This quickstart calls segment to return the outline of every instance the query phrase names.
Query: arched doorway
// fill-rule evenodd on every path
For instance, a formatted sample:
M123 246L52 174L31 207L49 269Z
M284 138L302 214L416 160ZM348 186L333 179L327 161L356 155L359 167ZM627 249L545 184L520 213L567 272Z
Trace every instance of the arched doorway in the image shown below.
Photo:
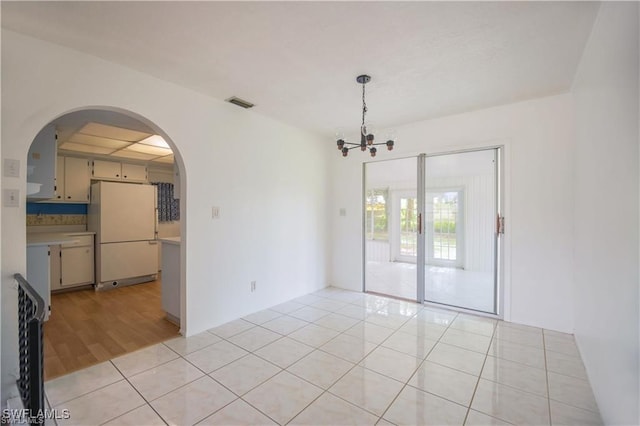
M179 240L185 229L184 203L179 195L184 186L183 163L173 141L154 123L133 112L111 107L79 108L59 116L48 123L36 137L29 152L27 178L27 247L33 234L55 234L60 243L51 245L49 290L51 313L44 327L45 347L45 378L50 379L177 336L184 327L184 281L180 272L184 249ZM98 225L89 218L102 214L94 206L112 204L111 208L120 211L126 209L121 203L122 198L96 199L94 194L107 187L119 193L122 189L143 188L145 194L151 194L153 205L145 207L150 214L137 214L144 204L136 194L127 214L116 216L110 225L120 236L118 242L106 237L105 219ZM171 285L162 280L163 259L162 246L169 243L174 257ZM45 160L53 167L54 184L52 193L45 185L37 186ZM129 227L136 231L141 227L152 227L153 234L139 241L135 237L123 236L121 231ZM53 146L53 150L40 153L37 145L43 141ZM67 244L59 237L62 233L71 237ZM143 223L132 218L143 216Z

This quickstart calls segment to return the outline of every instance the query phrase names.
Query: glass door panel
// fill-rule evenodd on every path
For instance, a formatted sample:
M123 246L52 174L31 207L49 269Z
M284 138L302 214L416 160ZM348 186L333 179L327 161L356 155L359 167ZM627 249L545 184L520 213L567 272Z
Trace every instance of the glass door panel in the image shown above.
M417 234L418 226L417 183L417 158L408 158L374 162L365 164L364 225L364 239L365 263L364 267L365 291L378 293L410 300L417 300L417 259L418 249Z
M425 268L424 275L426 301L490 313L497 313L496 260L497 237L496 226L498 195L497 164L498 149L483 150L425 157Z

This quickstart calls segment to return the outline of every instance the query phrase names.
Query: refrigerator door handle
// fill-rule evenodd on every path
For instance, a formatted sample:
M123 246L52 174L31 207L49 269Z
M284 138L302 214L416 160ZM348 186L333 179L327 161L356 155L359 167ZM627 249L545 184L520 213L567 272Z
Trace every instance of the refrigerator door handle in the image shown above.
M147 242L151 245L156 245L158 242L155 240L151 240Z

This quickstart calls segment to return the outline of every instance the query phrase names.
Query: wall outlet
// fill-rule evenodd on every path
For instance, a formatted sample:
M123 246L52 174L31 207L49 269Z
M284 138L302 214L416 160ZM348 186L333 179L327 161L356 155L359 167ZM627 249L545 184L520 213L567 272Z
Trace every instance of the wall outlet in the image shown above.
M346 208L340 208L339 211L339 215L343 217L347 216L346 215Z
M256 281L251 281L251 285L250 286L251 292L255 292L256 290Z

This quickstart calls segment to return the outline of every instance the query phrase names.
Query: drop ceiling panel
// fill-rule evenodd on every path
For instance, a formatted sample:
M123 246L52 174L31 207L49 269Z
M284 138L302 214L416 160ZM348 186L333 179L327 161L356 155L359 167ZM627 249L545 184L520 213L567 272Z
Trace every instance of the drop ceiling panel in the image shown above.
M92 122L90 122L81 128L77 133L85 134L123 141L136 142L151 136L150 134L128 129Z
M107 155L112 153L113 149L106 147L93 146L89 145L81 144L70 142L66 142L59 146L59 149L64 150L78 152L96 154L100 154Z
M158 158L154 160L153 161L153 162L162 163L174 163L174 157L173 155L169 155L169 156Z
M139 143L143 144L148 145L170 149L170 147L167 143L161 136L157 135L153 135L139 142Z
M172 154L171 149L141 144L142 143L136 143L127 147L122 151L133 151L141 153L150 154L157 156L164 156Z
M110 154L111 156L123 158L127 158L141 160L151 160L159 156L156 155L143 153L127 150L120 150L122 151L117 151Z
M130 145L130 142L119 140L111 139L104 137L89 135L88 134L74 133L68 140L69 142L73 142L86 145L99 146L107 148L112 148L112 150L120 149Z

